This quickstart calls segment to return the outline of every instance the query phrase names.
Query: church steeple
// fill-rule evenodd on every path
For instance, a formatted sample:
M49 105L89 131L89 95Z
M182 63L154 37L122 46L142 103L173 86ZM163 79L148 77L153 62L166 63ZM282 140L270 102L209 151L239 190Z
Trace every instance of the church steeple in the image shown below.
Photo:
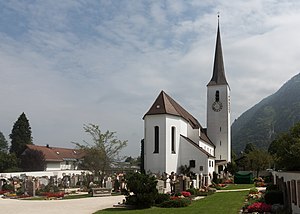
M213 85L228 85L225 74L223 59L222 49L221 42L220 32L219 23L219 16L218 14L218 19L217 34L216 43L215 54L213 71L213 75L209 83L208 82L208 86Z

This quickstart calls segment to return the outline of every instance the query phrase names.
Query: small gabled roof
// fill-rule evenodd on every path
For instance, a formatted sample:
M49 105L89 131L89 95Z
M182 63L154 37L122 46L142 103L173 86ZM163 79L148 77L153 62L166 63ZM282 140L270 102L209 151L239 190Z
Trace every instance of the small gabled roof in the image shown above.
M182 137L188 141L188 142L194 146L199 150L206 155L208 156L206 157L212 158L216 158L214 156L209 153L201 147L196 143L189 138L182 135L179 135Z
M67 161L82 159L84 155L82 151L77 149L62 148L46 146L41 146L29 144L26 144L27 148L30 149L40 151L44 154L45 161L53 161L58 162L66 160Z
M157 98L149 110L144 116L143 119L144 119L146 115L153 115L166 114L173 115L181 117L187 121L191 126L194 129L202 128L199 122L189 113L174 100L168 95L163 91L161 91Z
M210 81L207 86L216 85L228 85L225 74L224 64L223 59L222 49L220 32L219 25L219 20L218 22L217 33L216 44L214 61L213 74L213 75Z

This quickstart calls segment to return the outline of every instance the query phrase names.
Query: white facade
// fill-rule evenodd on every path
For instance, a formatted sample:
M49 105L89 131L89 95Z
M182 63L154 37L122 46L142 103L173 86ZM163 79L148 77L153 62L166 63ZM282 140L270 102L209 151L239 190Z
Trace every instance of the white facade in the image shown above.
M206 142L200 140L199 133L201 132L199 128L194 130L186 120L179 116L164 114L160 114L156 115L145 115L144 120L145 133L144 140L144 165L146 172L159 173L161 174L165 172L170 175L172 172L179 173L179 166L191 166L191 160L193 165L190 170L198 174L202 173L204 175L212 174L215 165L213 156L214 152L214 147ZM155 147L155 127L158 127L159 131L158 151ZM172 133L175 129L174 143L172 147Z
M76 161L69 161L53 162L47 162L46 160L46 167L45 171L62 170L77 170L78 168L78 162Z
M226 162L231 162L231 137L230 114L230 90L228 85L213 85L211 86L207 86L207 133L211 141L215 144L216 148L215 153L216 160L226 160ZM214 106L217 101L219 106Z

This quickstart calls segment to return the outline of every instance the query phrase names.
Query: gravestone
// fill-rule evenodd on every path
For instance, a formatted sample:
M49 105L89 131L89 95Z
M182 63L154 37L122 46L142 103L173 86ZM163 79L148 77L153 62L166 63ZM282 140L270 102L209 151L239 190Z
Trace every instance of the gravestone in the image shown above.
M112 189L112 182L110 177L108 177L108 180L106 182L106 188L111 189Z
M171 193L171 188L170 179L168 178L165 182L165 188L164 193Z
M156 187L158 191L158 193L163 194L164 192L164 181L162 180L158 180L157 183Z

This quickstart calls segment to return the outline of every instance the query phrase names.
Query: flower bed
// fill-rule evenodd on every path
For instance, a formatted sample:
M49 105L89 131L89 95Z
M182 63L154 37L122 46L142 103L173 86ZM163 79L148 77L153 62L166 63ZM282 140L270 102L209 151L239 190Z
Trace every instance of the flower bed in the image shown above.
M261 202L257 202L255 203L251 204L253 205L248 206L248 212L252 213L253 212L257 212L262 213L267 212L271 212L271 210L272 206L268 204Z
M60 198L64 197L65 193L63 192L45 192L41 194L43 195L41 196L44 196L48 198Z
M0 190L0 195L1 195L11 192L10 190L2 190L1 192Z

